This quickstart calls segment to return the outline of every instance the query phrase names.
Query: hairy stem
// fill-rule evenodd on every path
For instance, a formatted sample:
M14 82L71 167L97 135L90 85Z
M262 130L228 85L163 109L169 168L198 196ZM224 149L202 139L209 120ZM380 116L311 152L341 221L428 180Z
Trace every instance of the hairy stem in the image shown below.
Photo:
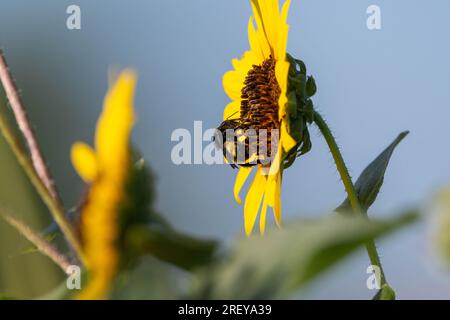
M9 215L0 212L0 216L10 225L14 228L21 234L29 241L34 244L41 253L47 256L52 260L62 269L64 273L67 273L68 268L71 264L67 258L67 257L62 254L53 246L49 242L42 238L39 234L34 231L27 225L23 222Z
M31 157L34 168L50 194L56 201L61 203L61 200L56 189L55 185L42 153L37 139L17 90L3 53L0 49L0 79L19 128L23 135L27 144Z
M354 213L363 215L367 217L366 213L362 210L357 193L355 189L346 165L335 139L331 131L325 121L319 113L315 111L314 114L314 121L321 132L326 141L334 159L336 166L342 180L349 200ZM372 265L380 267L380 274L381 286L387 283L385 275L377 249L374 241L373 240L366 242L366 249Z
M0 130L15 156L43 201L48 208L69 244L74 250L81 262L85 264L86 260L79 240L75 232L68 219L66 218L64 209L59 202L56 201L50 194L40 178L37 174L26 152L10 126L5 116L0 111Z

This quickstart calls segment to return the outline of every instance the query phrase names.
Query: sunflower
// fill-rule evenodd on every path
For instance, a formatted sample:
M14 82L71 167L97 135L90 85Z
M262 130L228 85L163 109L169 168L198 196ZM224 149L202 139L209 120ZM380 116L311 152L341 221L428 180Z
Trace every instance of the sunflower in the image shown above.
M271 160L268 164L258 145L252 150L248 137L244 137L247 155L239 170L234 187L234 195L237 202L241 204L240 192L252 171L256 171L253 181L250 186L245 199L244 212L244 223L246 235L250 235L252 231L258 215L260 212L260 233L264 233L266 221L267 206L273 208L276 224L281 225L281 188L283 169L287 167L286 163L288 159L297 156L297 150L302 143L302 139L309 141L309 135L298 130L299 122L292 115L297 113L298 96L295 92L296 88L288 82L291 74L294 78L299 74L296 63L303 64L298 60L293 59L286 53L289 27L287 23L287 17L291 1L287 0L280 9L278 0L251 0L253 14L250 18L248 25L248 34L250 50L245 52L241 58L232 60L233 70L226 72L223 78L223 86L226 93L232 101L226 106L223 116L224 121L218 129L223 134L226 129L236 129L238 137L243 130L252 129L258 131L265 130L267 137L266 148L276 151L268 154ZM225 142L223 146L226 161L230 162L226 154L230 154L228 146ZM236 156L237 151L231 151L232 157ZM278 140L272 141L275 136Z
M133 100L136 77L133 71L123 71L106 96L103 111L97 124L95 142L95 150L83 143L74 144L71 155L74 167L83 180L90 185L90 188L86 203L82 209L80 231L87 260L87 268L89 272L89 282L77 298L84 299L106 299L111 288L113 280L119 268L120 258L117 245L120 234L119 217L121 208L126 196L126 187L131 160L130 136L134 118L133 105Z

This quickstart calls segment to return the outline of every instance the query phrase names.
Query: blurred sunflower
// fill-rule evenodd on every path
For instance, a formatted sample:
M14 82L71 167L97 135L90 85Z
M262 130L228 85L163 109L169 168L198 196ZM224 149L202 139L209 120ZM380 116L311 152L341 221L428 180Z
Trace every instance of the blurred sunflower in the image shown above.
M256 166L256 174L245 198L244 213L245 234L250 235L260 211L260 232L264 233L265 228L267 207L273 208L276 224L281 225L281 186L283 170L293 162L299 147L303 145L302 153L308 152L310 147L309 136L302 116L297 116L299 87L289 83L290 75L295 79L299 74L296 63L302 63L292 58L286 53L289 27L286 21L291 1L287 0L280 9L278 0L251 0L253 14L248 22L248 33L250 48L241 58L232 60L234 69L226 73L223 78L223 88L232 101L226 106L223 116L224 121L218 129L225 136L225 130L233 129L237 132L238 140L245 141L246 158L241 162L234 189L234 195L237 202L241 204L239 193L252 171ZM263 153L259 135L253 149L249 137L239 136L243 131L250 129L265 133L267 151ZM227 141L223 145L226 162L233 163L237 152L234 144L230 153ZM270 162L263 161L270 157ZM229 160L231 154L234 159ZM301 84L305 87L305 81Z
M103 111L97 123L95 142L95 150L83 143L74 144L71 155L74 167L82 179L91 186L85 204L81 211L81 220L80 231L88 264L89 280L88 284L76 298L82 299L106 299L112 287L113 280L118 271L120 263L120 254L118 249L120 212L126 197L126 189L132 158L130 143L130 136L134 121L133 100L136 78L135 72L125 70L119 77L106 96Z

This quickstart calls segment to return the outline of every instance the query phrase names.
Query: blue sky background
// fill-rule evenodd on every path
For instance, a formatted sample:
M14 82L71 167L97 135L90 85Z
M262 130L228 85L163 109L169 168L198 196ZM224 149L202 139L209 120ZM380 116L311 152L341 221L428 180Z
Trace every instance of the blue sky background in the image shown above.
M232 189L236 172L226 166L176 166L171 163L171 132L177 128L192 129L194 120L203 120L205 129L220 124L222 111L228 100L222 89L221 77L231 66L231 59L240 56L248 47L246 31L251 10L249 1L235 0L142 0L50 1L3 0L0 6L0 46L5 50L66 203L75 203L82 186L69 162L70 145L76 140L91 141L107 84L108 66L135 67L140 75L136 103L139 118L133 139L158 176L159 208L180 229L204 236L218 237L227 240L242 232L242 209L233 200ZM397 150L389 168L381 194L371 211L377 216L388 216L414 205L425 203L440 186L450 182L450 150L448 140L450 136L450 47L448 39L450 2L443 0L370 0L329 1L325 0L293 0L289 17L290 29L288 52L305 61L318 86L314 104L326 117L337 138L354 177L401 131L407 129L412 132ZM430 226L423 224L411 227L379 242L378 246L389 280L401 298L450 298L450 272L444 273L436 262L429 239ZM283 182L284 219L313 215L335 207L346 196L330 155L316 130L312 128L313 150L288 170ZM364 251L360 251L310 288L304 298L368 298L374 295L365 286L368 260ZM65 28L66 9L69 4L78 4L82 11L82 31L70 31ZM381 6L382 30L372 32L366 28L367 7L373 4Z

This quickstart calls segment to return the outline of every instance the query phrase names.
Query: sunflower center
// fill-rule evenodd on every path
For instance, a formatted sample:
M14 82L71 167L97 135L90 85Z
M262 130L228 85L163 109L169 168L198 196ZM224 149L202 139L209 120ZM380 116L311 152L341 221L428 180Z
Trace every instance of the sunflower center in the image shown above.
M245 147L247 155L246 162L260 163L265 164L270 164L272 157L276 152L278 139L274 139L275 130L279 131L280 123L278 117L278 102L281 91L276 78L275 68L276 62L271 56L260 65L254 65L247 75L241 93L241 105L240 110L241 126L244 130L253 129L256 134L255 139L248 138L244 140ZM279 133L276 137L279 137Z
M244 83L244 86L241 92L241 98L240 117L244 126L255 130L266 129L269 137L272 129L279 129L278 108L278 101L281 91L276 78L275 69L276 61L271 57L263 62L260 66L254 65L248 73Z
M226 120L219 126L218 130L221 134L221 139L216 140L222 148L225 157L234 168L236 164L242 166L252 166L258 164L269 166L275 156L278 146L280 122L278 118L278 102L281 92L276 78L275 69L276 61L271 57L265 60L261 65L254 65L247 74L241 93L241 99L240 114L239 118L235 119ZM228 136L230 129L232 139Z

